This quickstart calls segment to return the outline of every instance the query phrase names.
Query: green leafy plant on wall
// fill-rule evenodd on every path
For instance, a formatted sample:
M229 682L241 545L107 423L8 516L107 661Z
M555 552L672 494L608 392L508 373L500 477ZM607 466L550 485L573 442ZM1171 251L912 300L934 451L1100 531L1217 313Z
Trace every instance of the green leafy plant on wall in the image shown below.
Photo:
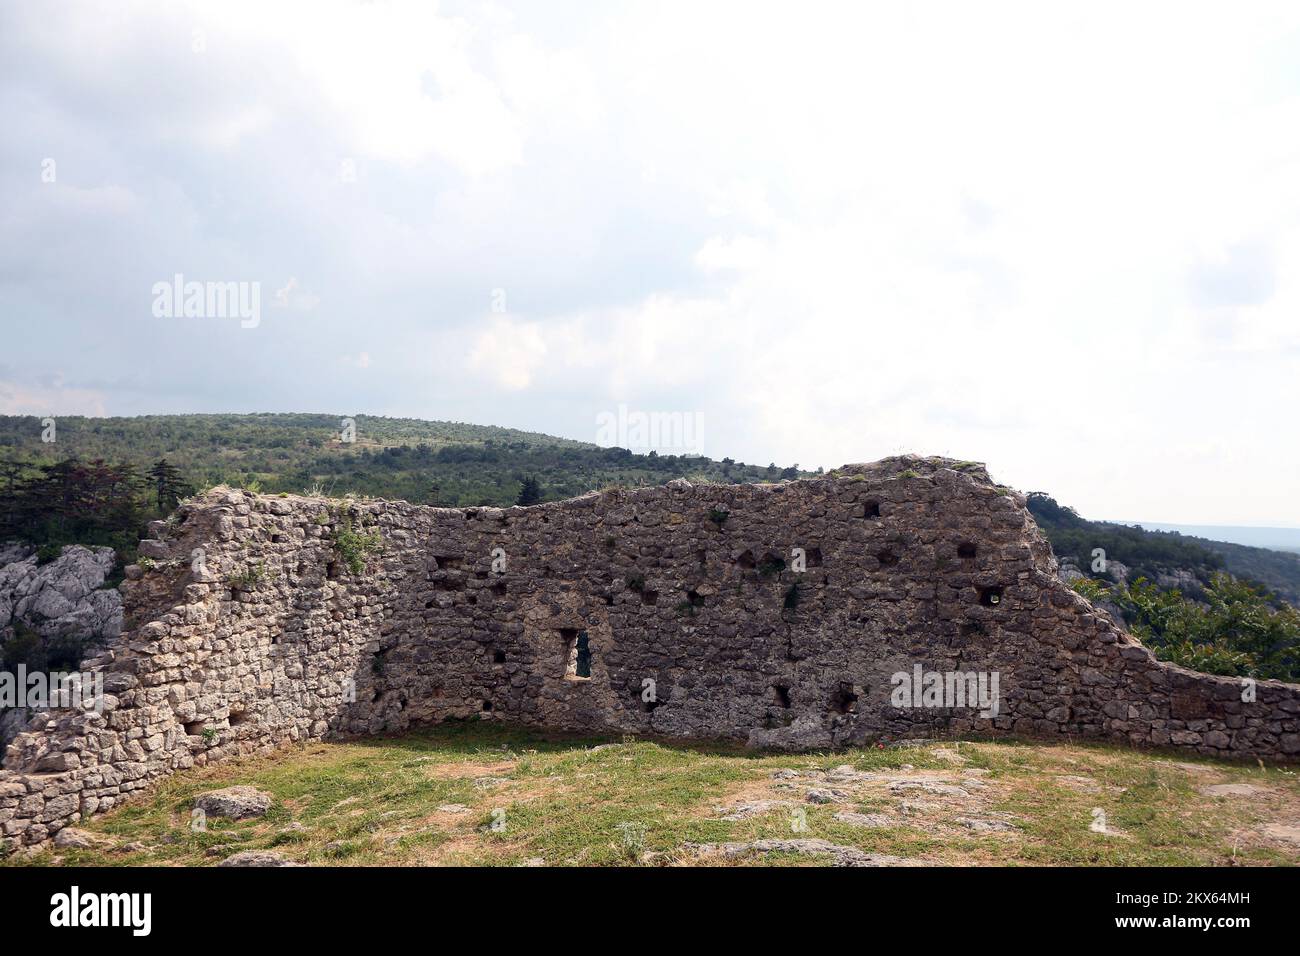
M364 571L367 555L377 553L382 547L382 537L378 531L365 532L356 530L350 517L344 519L334 536L333 543L335 550L347 566L352 574L357 575Z
M248 564L243 570L230 574L226 582L232 589L242 591L251 591L266 578L265 566L262 562Z

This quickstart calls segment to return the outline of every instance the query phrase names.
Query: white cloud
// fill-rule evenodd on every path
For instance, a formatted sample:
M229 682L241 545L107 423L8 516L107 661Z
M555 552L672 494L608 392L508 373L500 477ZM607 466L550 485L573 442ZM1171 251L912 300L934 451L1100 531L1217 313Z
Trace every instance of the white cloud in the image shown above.
M225 5L204 17L212 24L210 50L227 36L232 44L262 45L269 39L279 56L289 60L316 106L325 109L362 156L411 164L435 155L476 176L519 162L521 142L520 123L504 101L499 85L475 65L475 30L468 21L443 15L436 4L408 0L380 3L350 3L327 0L318 3Z
M291 276L284 285L276 290L274 296L274 304L279 308L302 312L311 312L319 305L320 297L301 288L297 278Z
M701 249L696 253L695 262L704 271L709 273L736 270L752 269L761 261L766 250L762 241L748 236L723 237L716 236L709 239Z
M357 369L368 369L371 365L371 358L369 353L364 351L353 355L345 355L341 357L340 361L344 364Z
M482 373L487 379L503 388L513 391L525 390L532 382L534 374L547 358L548 349L539 324L497 318L480 334L469 352L469 366Z

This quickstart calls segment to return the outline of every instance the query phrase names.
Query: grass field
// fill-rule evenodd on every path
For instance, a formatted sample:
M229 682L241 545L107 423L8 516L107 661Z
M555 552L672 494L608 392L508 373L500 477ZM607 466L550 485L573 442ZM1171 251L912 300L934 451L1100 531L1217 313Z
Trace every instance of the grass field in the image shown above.
M486 722L443 725L403 737L307 744L264 758L181 773L159 784L147 797L82 825L101 840L95 849L54 849L10 856L5 865L213 865L241 850L273 850L290 861L314 865L1216 865L1275 865L1300 863L1300 782L1295 769L1203 761L1107 746L948 742L827 754L771 755L721 747L687 747L642 740L617 741L563 738ZM201 792L237 784L251 785L274 796L266 816L242 821L210 819L200 831L191 826L191 801Z

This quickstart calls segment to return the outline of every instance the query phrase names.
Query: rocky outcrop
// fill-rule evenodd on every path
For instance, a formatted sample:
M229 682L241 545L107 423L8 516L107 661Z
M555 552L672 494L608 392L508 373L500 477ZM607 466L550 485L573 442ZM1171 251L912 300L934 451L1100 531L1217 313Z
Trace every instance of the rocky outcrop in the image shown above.
M1019 495L994 484L978 464L908 457L845 468L830 476L762 486L695 486L679 479L662 488L612 491L528 508L441 509L395 502L259 496L220 488L186 504L140 548L152 565L127 569L125 633L94 662L105 674L103 713L50 712L9 746L0 777L0 835L25 844L42 843L68 824L117 804L169 772L312 738L390 732L449 718L505 719L546 728L733 739L761 746L823 748L946 734L1107 739L1215 756L1293 760L1300 754L1300 686L1206 676L1163 663L1059 579L1057 563ZM895 679L923 671L998 679L996 708L944 697L900 703Z
M122 626L122 601L118 590L103 585L117 563L113 548L74 545L63 548L59 557L45 564L39 564L34 549L19 544L0 547L0 631L11 636L16 624L20 624L45 637L71 637L95 642L118 636Z
M90 649L120 635L123 619L122 597L116 588L103 587L116 563L115 551L108 547L67 546L56 559L41 565L35 549L21 544L0 545L0 649L14 639L22 639L21 630L59 644L63 653L75 657L81 648ZM31 718L27 707L5 709L0 705L0 749L6 746Z

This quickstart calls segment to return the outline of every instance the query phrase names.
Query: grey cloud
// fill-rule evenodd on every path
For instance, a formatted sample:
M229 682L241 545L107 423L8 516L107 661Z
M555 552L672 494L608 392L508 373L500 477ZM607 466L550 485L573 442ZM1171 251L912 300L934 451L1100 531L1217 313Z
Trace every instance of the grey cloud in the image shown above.
M637 159L602 141L581 150L542 129L526 142L527 164L481 179L468 178L434 156L409 166L361 156L281 52L263 42L237 47L213 30L201 55L189 48L194 24L184 12L122 14L101 37L92 35L101 10L30 5L7 8L0 25L0 80L10 133L0 150L0 201L8 224L0 240L0 311L7 316L4 342L18 381L54 363L69 387L116 381L106 392L111 412L278 408L398 408L403 394L421 397L404 411L444 417L470 392L478 419L509 421L517 396L489 394L468 378L458 354L432 350L419 362L420 337L442 332L467 340L488 320L493 289L506 289L511 315L535 319L632 303L657 290L692 290L699 281L690 259L711 225L688 198L640 182ZM260 282L263 319L255 330L226 319L157 319L150 314L152 285L180 273L188 280ZM212 141L211 129L244 114L266 115L266 123L225 144ZM278 308L274 294L292 279L314 306L308 311ZM338 354L370 353L372 369L338 368ZM40 182L40 162L48 155L58 162L56 183ZM340 181L341 160L354 162L356 182Z

